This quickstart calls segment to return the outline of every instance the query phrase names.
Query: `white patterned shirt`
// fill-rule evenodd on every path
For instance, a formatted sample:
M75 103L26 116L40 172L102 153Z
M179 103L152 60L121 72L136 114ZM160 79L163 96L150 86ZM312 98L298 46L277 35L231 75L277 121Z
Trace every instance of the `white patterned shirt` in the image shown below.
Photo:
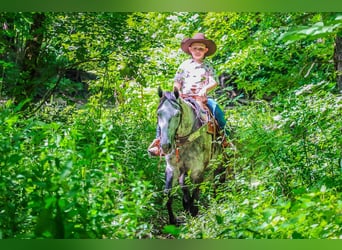
M206 62L200 63L195 62L193 59L189 59L180 64L175 76L174 80L181 84L181 90L182 94L198 94L203 87L204 86L217 82L215 78L215 72L213 68L208 64Z

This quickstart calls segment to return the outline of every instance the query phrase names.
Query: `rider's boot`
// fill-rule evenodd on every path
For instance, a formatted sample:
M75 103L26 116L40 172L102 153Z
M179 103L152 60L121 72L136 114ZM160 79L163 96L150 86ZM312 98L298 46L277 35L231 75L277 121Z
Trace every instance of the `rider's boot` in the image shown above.
M223 148L228 148L226 147L230 146L230 141L229 143L226 136L224 136L222 140L222 144L221 142Z
M157 138L153 140L153 141L148 148L148 153L149 151L150 156L158 156L162 155L161 149L160 146L160 138Z
M225 128L221 131L220 132L221 136L222 134L222 140L221 144L223 148L232 147L233 143L232 145L232 142L229 141L229 132L227 128Z

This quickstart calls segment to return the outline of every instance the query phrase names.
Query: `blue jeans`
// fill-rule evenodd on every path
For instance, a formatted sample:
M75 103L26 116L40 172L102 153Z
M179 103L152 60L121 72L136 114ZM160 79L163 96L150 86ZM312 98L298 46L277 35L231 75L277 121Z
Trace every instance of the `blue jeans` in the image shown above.
M207 101L207 105L210 110L212 113L215 119L217 120L220 130L223 130L224 128L225 135L227 135L229 134L227 130L225 129L226 121L224 115L224 113L218 104L214 99L210 98L208 98Z

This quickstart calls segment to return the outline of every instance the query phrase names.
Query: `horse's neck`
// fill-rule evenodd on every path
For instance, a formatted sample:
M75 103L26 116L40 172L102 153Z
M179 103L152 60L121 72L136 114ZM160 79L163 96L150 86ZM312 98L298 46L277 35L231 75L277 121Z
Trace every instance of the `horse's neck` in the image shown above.
M184 136L188 135L192 132L194 132L192 130L196 128L197 118L195 112L191 106L183 100L182 101L181 99L180 104L182 107L182 118L177 132L178 136Z

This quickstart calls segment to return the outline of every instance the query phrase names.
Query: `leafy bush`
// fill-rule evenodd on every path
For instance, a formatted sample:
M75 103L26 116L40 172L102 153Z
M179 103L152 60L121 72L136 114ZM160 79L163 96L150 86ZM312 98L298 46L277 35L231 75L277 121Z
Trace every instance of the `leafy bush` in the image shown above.
M245 184L246 191L242 192L227 192L225 203L216 203L212 200L212 205L199 218L193 219L189 219L186 226L181 227L178 233L178 238L202 238L221 239L225 238L236 239L245 239L249 238L258 239L295 239L299 238L314 239L321 239L326 238L335 239L339 239L342 233L341 220L340 216L342 208L341 197L341 193L322 186L320 190L302 193L297 195L291 200L279 197L275 197L274 193L261 184L257 187L252 183Z
M148 141L143 136L143 131L149 128L146 123L138 124L128 121L133 117L129 115L123 121L121 113L103 109L101 113L91 104L83 109L73 112L66 126L59 122L43 122L34 117L26 120L18 113L12 111L12 106L9 102L1 113L1 195L1 205L2 209L0 218L1 234L3 238L137 238L151 237L152 226L149 222L155 212L155 186L152 186L151 180L156 180L153 163L149 162L146 151Z

